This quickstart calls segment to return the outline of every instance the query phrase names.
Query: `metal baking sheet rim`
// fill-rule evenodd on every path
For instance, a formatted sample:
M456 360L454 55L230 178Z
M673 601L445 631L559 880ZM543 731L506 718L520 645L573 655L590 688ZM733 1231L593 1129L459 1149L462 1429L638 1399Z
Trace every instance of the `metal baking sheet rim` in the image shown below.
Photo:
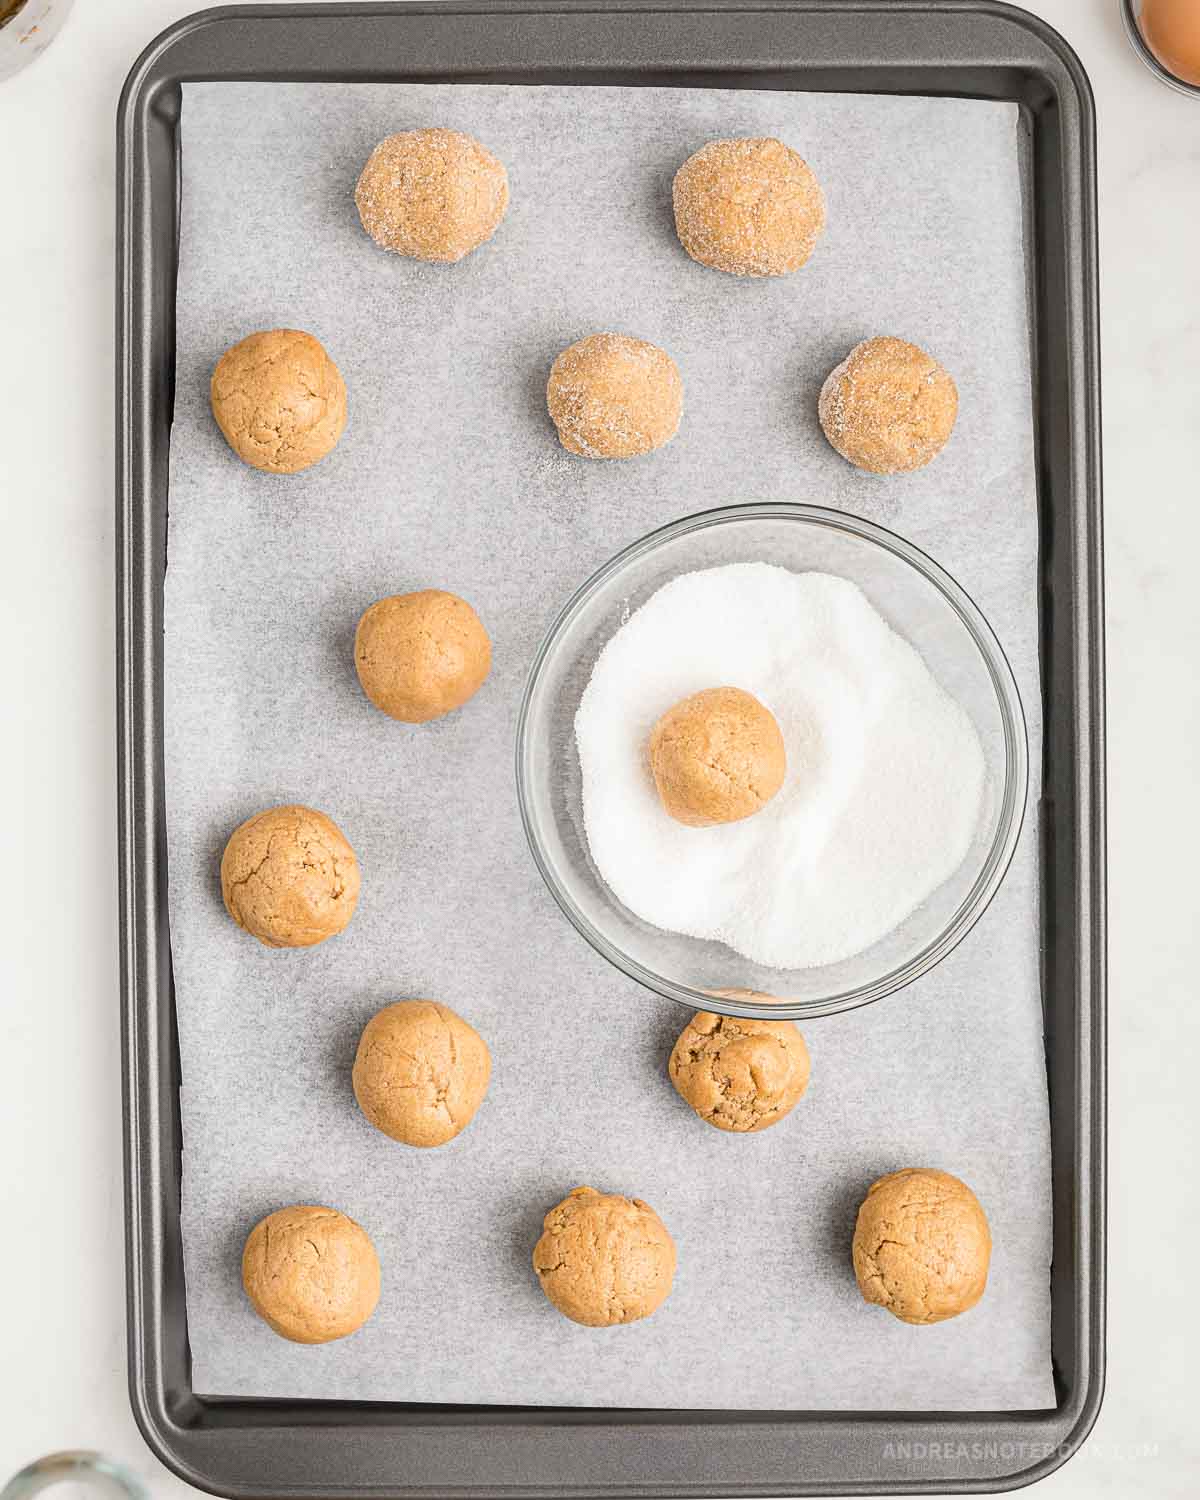
M201 1489L232 1496L698 1496L997 1492L1041 1479L1075 1452L1099 1413L1104 1381L1105 971L1103 636L1094 110L1087 75L1061 36L1022 10L987 0L706 0L619 0L583 5L496 0L490 4L230 6L191 15L153 41L130 71L118 108L117 241L117 669L119 857L129 1385L133 1413L150 1448L178 1476ZM1047 1413L676 1412L200 1400L190 1392L178 1216L180 1143L174 1013L165 899L165 811L162 757L162 594L174 340L173 316L178 164L172 132L183 78L450 78L579 81L713 82L964 95L1018 99L1029 135L1035 394L1043 563L1043 689L1047 721L1042 863L1047 938L1044 977L1055 1208L1052 1339L1059 1405ZM407 52L380 50L381 30L402 29Z

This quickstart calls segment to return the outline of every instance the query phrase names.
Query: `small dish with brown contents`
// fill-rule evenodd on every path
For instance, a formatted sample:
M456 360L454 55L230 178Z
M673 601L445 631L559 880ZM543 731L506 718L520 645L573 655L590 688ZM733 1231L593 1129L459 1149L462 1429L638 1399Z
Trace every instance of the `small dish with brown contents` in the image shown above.
M1200 5L1194 0L1122 0L1122 12L1128 37L1134 50L1153 74L1176 91L1200 99Z

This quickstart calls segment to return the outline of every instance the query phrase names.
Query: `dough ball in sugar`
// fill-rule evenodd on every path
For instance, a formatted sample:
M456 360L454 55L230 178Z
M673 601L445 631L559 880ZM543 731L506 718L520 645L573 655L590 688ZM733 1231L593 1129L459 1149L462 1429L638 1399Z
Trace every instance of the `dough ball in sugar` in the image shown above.
M664 713L653 728L648 745L649 764L664 809L677 821L696 828L739 821L759 812L782 787L788 766L782 733L772 713L754 695L735 687L717 687L692 694Z
M670 1235L656 1213L645 1202L583 1186L576 1188L545 1216L543 1233L533 1252L533 1266L547 1299L569 1320L590 1327L604 1327L634 1322L652 1314L670 1293L676 1266L676 1250Z
M563 447L575 455L603 459L620 459L642 455L662 447L676 435L682 414L683 382L672 356L653 344L625 334L606 332L590 335L569 346L554 360L547 386L547 406Z
M456 263L492 237L504 217L510 199L505 166L475 138L460 131L439 127L404 131L387 137L376 146L356 182L355 201L363 228L380 247L403 256L429 262Z
M687 159L675 175L673 187L674 213L679 240L689 256L705 266L740 276L766 277L790 274L805 265L826 223L823 193L811 168L797 152L775 138L734 138L711 141Z
M415 1147L436 1147L453 1139L471 1122L487 1091L492 1064L486 1042L468 1022L447 1007L429 1000L405 1000L385 1007L369 1021L361 1036L353 1068L353 1089L360 1108L372 1125L393 1139Z
M223 353L211 376L210 394L213 416L232 450L247 464L262 471L284 475L304 471L326 456L337 445L347 421L347 393L341 374L321 343L312 334L295 329L277 329L252 333Z
M676 1090L702 1120L720 1129L737 1133L758 1132L782 1120L806 1092L810 1075L810 1057L802 1035L793 1022L722 1016L707 1012L697 1013L680 1034L669 1060L669 1075Z
M440 718L462 706L480 689L491 669L491 643L487 632L471 605L457 595L441 590L429 589L377 600L360 616L355 637L355 665L362 688L373 704L394 719L415 724Z
M285 805L264 810L243 822L230 836L222 857L220 874L224 904L235 923L270 948L313 947L344 930L354 913L360 889L360 871L354 851L337 825L325 813L300 805Z
M311 1205L298 1205L274 1211L254 1226L243 1247L242 1272L244 1289L257 1314L281 1337L301 1344L320 1344L351 1335L370 1318L379 1300L381 1285L380 1263L370 1237L357 1222L335 1209Z
M884 1307L897 1318L909 1324L934 1324L968 1311L980 1300L986 1287L992 1240L984 1211L970 1188L952 1174L930 1168L908 1168L886 1175L873 1183L858 1212L852 1250L855 1275L864 1300Z
M916 345L891 336L877 336L859 343L825 380L818 400L819 421L829 442L848 461L866 472L888 475L913 471L931 462L949 441L956 419L959 399L954 381L938 361Z
M673 576L617 628L598 655L575 717L584 826L591 859L618 902L655 927L725 944L760 966L788 970L832 963L864 950L899 923L955 870L972 847L987 785L987 760L971 717L945 693L912 646L898 636L857 587L844 578L759 563L734 563ZM734 682L769 706L784 734L788 766L784 785L762 814L699 832L665 814L647 759L649 738L663 709L700 688Z

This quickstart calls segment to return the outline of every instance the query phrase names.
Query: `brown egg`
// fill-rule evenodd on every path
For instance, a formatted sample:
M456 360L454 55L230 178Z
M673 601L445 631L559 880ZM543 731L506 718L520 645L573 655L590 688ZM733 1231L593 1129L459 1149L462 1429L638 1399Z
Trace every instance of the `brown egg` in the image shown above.
M1140 30L1148 46L1158 60L1167 70L1186 83L1200 87L1200 3L1196 0L1144 0L1139 19Z

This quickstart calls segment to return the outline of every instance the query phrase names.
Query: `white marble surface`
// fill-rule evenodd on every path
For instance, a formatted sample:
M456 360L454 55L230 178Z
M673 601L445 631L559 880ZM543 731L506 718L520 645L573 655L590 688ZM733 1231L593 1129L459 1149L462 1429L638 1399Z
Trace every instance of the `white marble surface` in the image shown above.
M0 1476L47 1450L96 1446L134 1466L158 1497L188 1492L150 1457L135 1429L125 1395L115 870L112 541L113 118L119 89L132 58L157 31L190 8L186 0L79 0L61 36L39 61L0 88L0 505L7 535L0 564L0 636L9 686L0 739L0 772L13 794L0 881L0 1136L7 1221L0 1261L5 1306L0 1351ZM1090 73L1099 109L1109 651L1111 1043L1109 1380L1106 1403L1089 1444L1042 1487L1060 1498L1193 1496L1198 1486L1200 1452L1190 1387L1197 1330L1193 1253L1200 1227L1190 1145L1198 1123L1193 965L1200 959L1191 852L1199 840L1200 624L1192 557L1200 542L1200 278L1200 104L1158 85L1128 49L1115 0L1040 0L1032 7L1068 36Z

